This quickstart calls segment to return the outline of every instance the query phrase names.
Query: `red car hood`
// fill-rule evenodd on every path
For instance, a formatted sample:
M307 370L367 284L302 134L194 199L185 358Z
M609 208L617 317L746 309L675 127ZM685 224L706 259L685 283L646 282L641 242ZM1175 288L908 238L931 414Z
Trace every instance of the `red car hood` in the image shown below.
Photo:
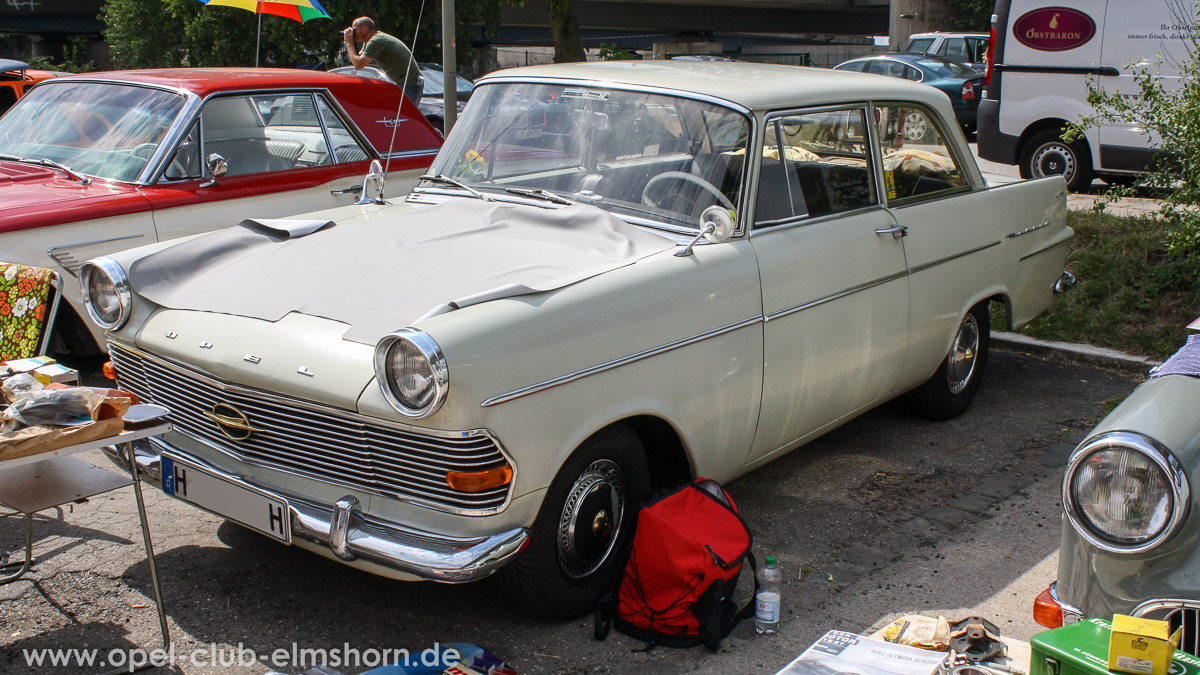
M149 201L132 186L97 180L86 186L54 169L13 162L0 162L0 234L41 227L145 211L151 208Z

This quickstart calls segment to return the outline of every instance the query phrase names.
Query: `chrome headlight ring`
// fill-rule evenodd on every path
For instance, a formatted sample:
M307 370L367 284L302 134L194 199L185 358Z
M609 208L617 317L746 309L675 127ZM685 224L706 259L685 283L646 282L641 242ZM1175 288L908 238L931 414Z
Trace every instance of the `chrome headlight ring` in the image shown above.
M80 282L82 295L88 314L97 325L106 330L116 330L122 327L130 316L132 304L132 293L125 270L113 259L106 257L101 257L86 261L80 269Z
M442 406L448 394L449 374L445 357L437 343L425 332L412 328L404 328L385 336L377 343L374 355L374 369L382 393L392 407L407 417L418 419L432 415Z
M1086 540L1102 550L1117 553L1139 553L1151 550L1171 537L1183 522L1190 502L1190 487L1182 466L1164 445L1149 437L1132 431L1110 431L1087 440L1073 452L1065 472L1062 489L1062 495L1065 513L1075 530ZM1132 537L1125 541L1119 541L1098 531L1076 497L1076 483L1089 460L1099 453L1115 451L1139 453L1161 472L1171 491L1171 502L1162 525L1144 538Z

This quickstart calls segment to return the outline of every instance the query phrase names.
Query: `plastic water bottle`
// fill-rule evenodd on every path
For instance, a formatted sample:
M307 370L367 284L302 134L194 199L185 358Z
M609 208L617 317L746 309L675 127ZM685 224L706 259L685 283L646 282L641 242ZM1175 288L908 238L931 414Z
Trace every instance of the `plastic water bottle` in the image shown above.
M780 617L781 595L781 571L774 556L765 556L765 567L758 572L759 588L756 594L755 626L757 633L762 634L773 635L777 633Z

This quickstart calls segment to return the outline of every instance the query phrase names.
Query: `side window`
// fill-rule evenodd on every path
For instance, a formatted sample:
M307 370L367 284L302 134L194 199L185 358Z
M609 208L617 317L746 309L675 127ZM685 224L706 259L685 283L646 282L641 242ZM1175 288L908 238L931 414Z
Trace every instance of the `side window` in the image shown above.
M889 202L896 203L922 198L932 195L969 188L965 176L957 165L941 131L934 122L935 116L926 109L914 106L897 105L876 108L876 118L880 132L885 188Z
M267 96L255 97L255 103L266 119L266 148L274 166L271 170L298 168L332 163L319 115L312 95L306 93L280 96Z
M867 65L867 62L863 61L855 61L839 65L836 69L857 72L862 72Z
M861 108L790 115L770 120L762 149L755 215L756 227L763 227L804 217L817 217L877 204L873 183L869 146L865 132L864 113Z
M323 95L317 95L317 103L321 116L325 122L333 148L334 161L341 163L368 160L371 154L365 149L348 129L344 122Z
M990 40L986 38L967 38L968 50L968 61L979 63L986 61L987 49Z
M192 180L203 178L203 167L200 149L200 138L199 123L193 123L191 127L168 164L162 175L162 181Z
M959 37L955 38L947 38L939 52L939 54L955 60L964 61L969 60L967 52L964 38Z
M912 53L926 53L934 42L934 38L917 38L910 40L904 51Z
M891 61L883 59L869 61L866 72L883 75L891 75L891 66L895 63Z

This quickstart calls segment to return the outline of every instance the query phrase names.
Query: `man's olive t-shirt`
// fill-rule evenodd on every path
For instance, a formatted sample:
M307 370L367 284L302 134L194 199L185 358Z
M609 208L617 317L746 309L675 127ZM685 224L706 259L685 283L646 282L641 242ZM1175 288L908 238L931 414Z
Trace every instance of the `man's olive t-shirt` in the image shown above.
M361 54L375 60L388 76L399 86L412 86L416 84L421 74L415 62L411 62L411 52L399 39L382 32L377 32L364 46ZM406 68L410 69L406 83L405 76Z

